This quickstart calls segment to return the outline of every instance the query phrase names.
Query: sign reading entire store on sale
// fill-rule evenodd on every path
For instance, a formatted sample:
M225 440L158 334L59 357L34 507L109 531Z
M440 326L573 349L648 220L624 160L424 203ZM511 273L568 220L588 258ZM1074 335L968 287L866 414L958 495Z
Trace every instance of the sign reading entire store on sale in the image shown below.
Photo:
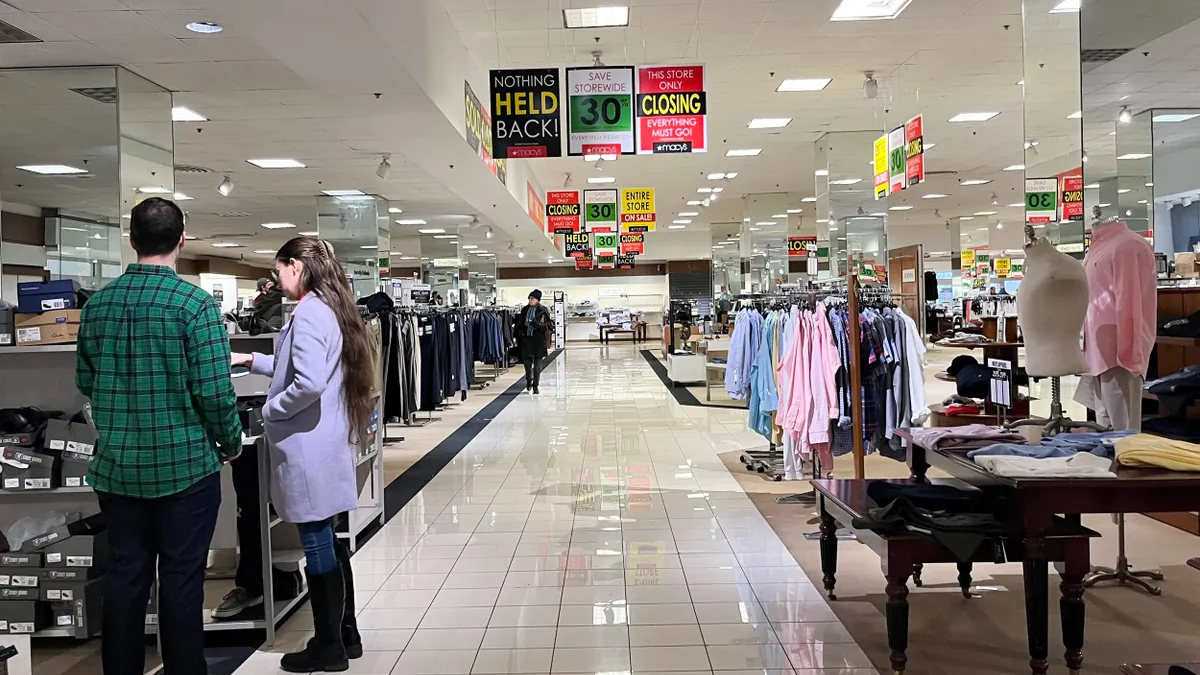
M885 135L876 140L874 144L874 158L873 162L874 174L874 188L876 200L886 197L888 193L889 174L888 167L888 137Z
M581 220L582 212L580 202L580 192L576 190L548 191L546 201L547 231L553 234L567 234L581 231Z
M610 67L567 68L566 74L568 105L568 131L567 150L569 156L636 154L636 140L634 126L635 114L633 105L634 91L634 68L630 66Z
M678 66L646 66L638 68L637 111L637 154L682 153L707 152L707 110L705 84L705 67L701 65L682 65Z
M640 255L644 254L644 246L645 234L640 232L635 233L634 232L620 234L620 255Z
M621 211L620 216L622 232L653 232L656 228L655 192L653 188L626 188L621 190Z
M565 235L565 247L564 252L567 257L578 258L584 257L591 258L591 235L586 232L573 232Z
M586 231L594 233L616 233L618 229L618 191L613 189L584 190L584 222Z
M506 158L561 157L561 116L559 107L560 77L558 68L538 68L536 69L492 70L490 76L492 111L492 132L494 148L498 156Z

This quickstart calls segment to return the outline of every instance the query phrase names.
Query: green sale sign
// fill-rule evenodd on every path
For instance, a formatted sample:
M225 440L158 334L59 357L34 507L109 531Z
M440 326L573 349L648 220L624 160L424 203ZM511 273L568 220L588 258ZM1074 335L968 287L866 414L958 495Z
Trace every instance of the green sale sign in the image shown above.
M635 154L635 143L633 98L634 94L634 67L567 68L568 124L568 156Z

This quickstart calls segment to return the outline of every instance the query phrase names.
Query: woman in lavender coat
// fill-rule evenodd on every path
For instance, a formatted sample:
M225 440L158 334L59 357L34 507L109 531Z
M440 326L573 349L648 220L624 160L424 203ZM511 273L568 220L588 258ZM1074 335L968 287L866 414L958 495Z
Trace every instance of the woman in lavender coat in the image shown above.
M280 668L288 672L331 672L348 670L348 660L363 654L353 610L353 584L348 553L333 532L333 518L358 506L354 445L366 437L370 415L374 351L370 347L368 334L330 243L311 237L297 237L286 243L276 255L276 269L284 295L298 303L289 322L281 331L275 357L258 354L233 354L233 365L249 365L252 371L272 378L263 416L271 460L271 500L282 519L297 525L305 552L315 635L303 651L283 656Z

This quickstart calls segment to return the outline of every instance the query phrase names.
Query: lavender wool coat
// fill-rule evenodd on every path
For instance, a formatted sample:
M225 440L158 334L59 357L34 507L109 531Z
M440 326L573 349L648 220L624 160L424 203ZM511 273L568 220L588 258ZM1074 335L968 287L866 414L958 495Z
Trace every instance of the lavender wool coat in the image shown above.
M357 508L357 488L354 452L349 440L349 421L342 399L343 372L340 363L342 336L334 313L317 295L310 293L301 300L279 337L275 356L254 353L251 371L272 378L263 414L271 461L270 485L272 501L282 520L294 523L315 522Z

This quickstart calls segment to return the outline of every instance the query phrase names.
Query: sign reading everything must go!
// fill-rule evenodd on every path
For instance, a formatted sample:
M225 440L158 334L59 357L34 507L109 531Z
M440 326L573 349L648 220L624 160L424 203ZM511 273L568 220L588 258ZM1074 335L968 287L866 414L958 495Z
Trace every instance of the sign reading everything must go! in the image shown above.
M637 119L638 154L679 153L707 152L707 110L705 86L705 67L701 65L683 65L679 66L647 66L638 68Z

